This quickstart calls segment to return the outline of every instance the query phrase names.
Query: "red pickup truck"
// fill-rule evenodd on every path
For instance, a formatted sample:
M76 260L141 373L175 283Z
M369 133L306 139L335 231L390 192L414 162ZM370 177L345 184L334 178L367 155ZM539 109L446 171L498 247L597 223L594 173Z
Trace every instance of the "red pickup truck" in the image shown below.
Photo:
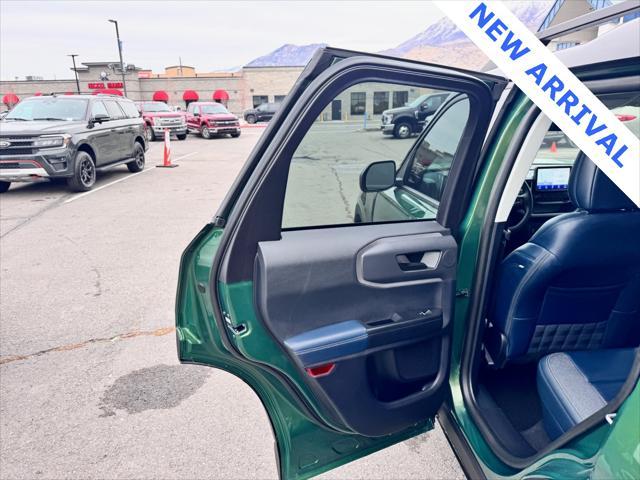
M138 102L137 106L145 122L145 130L147 138L150 141L163 138L164 132L167 128L173 134L175 134L179 140L185 140L187 136L187 125L184 112L175 112L166 104L162 102L152 101L148 102Z
M223 104L215 102L194 102L189 104L186 117L189 131L201 134L203 138L208 139L218 136L229 134L235 138L239 137L241 133L238 117L230 113Z

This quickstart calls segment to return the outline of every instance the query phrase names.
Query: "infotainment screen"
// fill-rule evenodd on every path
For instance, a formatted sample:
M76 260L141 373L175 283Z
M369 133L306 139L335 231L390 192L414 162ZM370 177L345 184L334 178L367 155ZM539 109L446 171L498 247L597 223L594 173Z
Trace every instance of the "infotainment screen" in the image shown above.
M556 191L567 190L571 167L538 167L536 170L535 189L541 191L551 190Z

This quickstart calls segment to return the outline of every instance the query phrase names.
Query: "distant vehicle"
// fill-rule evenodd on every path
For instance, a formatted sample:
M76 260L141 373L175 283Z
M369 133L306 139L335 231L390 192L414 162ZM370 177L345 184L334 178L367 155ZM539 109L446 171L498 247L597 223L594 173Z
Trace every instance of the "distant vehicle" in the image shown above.
M449 95L448 91L422 95L404 106L383 111L381 119L381 129L383 134L392 135L397 138L405 139L420 132L424 128L426 120L431 117Z
M145 127L146 137L148 141L153 141L164 136L164 131L168 129L171 133L176 135L179 140L185 140L187 136L187 125L184 113L175 111L169 106L163 102L153 101L148 102L137 102L137 106L145 122Z
M252 124L262 121L269 121L273 117L280 107L280 103L264 103L253 109L246 110L243 115L246 122Z
M34 97L23 100L10 111L0 123L0 193L7 192L12 182L28 182L61 178L66 180L70 189L76 191L88 191L94 186L97 172L125 163L131 173L144 170L146 145L144 123L134 103L128 99L107 95L84 95L62 96L51 95Z
M203 138L208 139L218 136L229 134L235 138L239 137L241 133L238 117L229 112L224 105L216 102L192 102L189 105L186 115L186 119L189 131L195 133L200 133Z

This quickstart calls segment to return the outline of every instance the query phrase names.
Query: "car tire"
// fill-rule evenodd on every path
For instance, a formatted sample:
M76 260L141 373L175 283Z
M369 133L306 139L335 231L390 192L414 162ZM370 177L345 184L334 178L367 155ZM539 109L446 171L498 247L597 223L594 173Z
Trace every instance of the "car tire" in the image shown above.
M67 185L71 190L79 192L87 191L91 190L95 183L96 179L96 171L95 164L91 156L85 152L81 151L76 154L74 162L74 171L73 176L67 179Z
M200 131L202 138L207 139L211 139L211 134L207 126L206 125L202 125L200 129Z
M143 146L136 141L134 149L134 155L135 160L126 164L129 171L133 173L136 173L144 170L145 164L145 154Z
M230 134L232 138L236 138L240 137L241 133L242 132L238 132L236 133L232 133Z
M257 117L254 115L247 115L246 119L247 123L251 124L255 124L257 121Z
M408 122L401 122L395 125L393 134L395 138L404 139L408 138L412 135L413 131L412 125Z
M181 141L186 139L187 138L187 134L186 133L184 134L178 134L176 135L179 141L180 139Z
M146 135L145 135L148 142L152 142L156 140L156 137L154 132L151 126L149 125L147 125L145 129Z
M11 183L11 182L4 181L0 181L0 193L4 193L9 190Z

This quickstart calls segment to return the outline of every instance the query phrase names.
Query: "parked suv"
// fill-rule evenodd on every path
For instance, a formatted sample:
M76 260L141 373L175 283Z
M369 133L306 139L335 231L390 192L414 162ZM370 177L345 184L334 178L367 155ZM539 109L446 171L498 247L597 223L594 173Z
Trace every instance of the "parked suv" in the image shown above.
M450 93L446 93L426 94L419 97L402 107L395 108L384 111L381 118L381 129L383 134L392 135L397 138L403 139L408 138L412 135L420 132L424 127L426 120L433 115Z
M218 136L229 134L235 138L239 137L241 133L238 117L229 112L224 105L216 102L194 102L189 104L186 116L189 132L200 133L203 138L208 139Z
M246 110L244 113L244 118L247 123L253 124L262 121L269 121L273 117L280 107L280 103L264 103L253 109Z
M163 102L153 101L149 102L138 102L137 106L145 122L145 130L147 141L153 141L164 136L164 131L168 129L171 133L176 135L179 140L185 140L187 136L187 129L186 118L183 112L175 111L169 106Z
M0 193L8 190L12 182L28 182L59 178L66 179L68 186L75 191L86 191L92 188L96 179L96 173L117 165L126 164L130 172L138 172L144 169L147 144L144 137L144 122L133 102L124 98L107 95L53 95L28 98L17 104L0 123Z

